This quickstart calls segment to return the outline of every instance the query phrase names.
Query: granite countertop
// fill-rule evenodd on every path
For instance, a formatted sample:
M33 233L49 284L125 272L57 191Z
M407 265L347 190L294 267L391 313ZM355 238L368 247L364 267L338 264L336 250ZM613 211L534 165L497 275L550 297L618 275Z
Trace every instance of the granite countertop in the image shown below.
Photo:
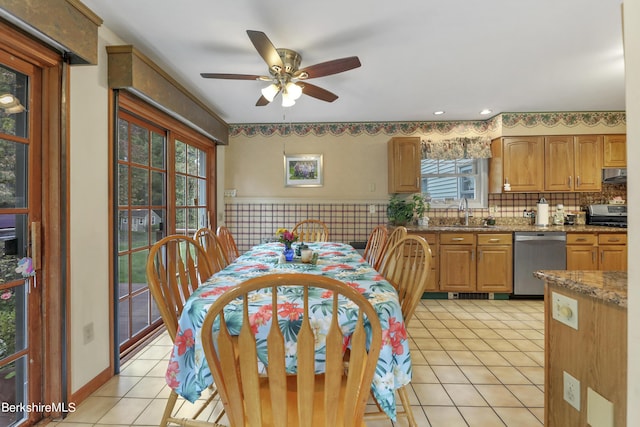
M472 232L497 233L507 233L524 231L527 232L551 232L555 231L574 232L586 232L591 233L595 232L606 233L627 233L626 228L585 225L570 225L541 227L533 225L513 224L503 224L492 226L483 226L479 224L470 224L470 226L447 224L425 226L409 225L406 226L409 232L463 232L467 231Z
M565 270L541 270L533 273L535 277L544 280L546 283L551 284L613 304L623 308L627 308L627 272L619 271L606 271L584 270L569 271Z

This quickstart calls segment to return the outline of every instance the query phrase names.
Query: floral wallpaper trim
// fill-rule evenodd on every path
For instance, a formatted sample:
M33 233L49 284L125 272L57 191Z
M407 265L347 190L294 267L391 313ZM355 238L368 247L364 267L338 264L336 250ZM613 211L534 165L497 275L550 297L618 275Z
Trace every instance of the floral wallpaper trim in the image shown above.
M496 121L490 119L486 121L445 121L423 122L389 122L327 123L301 123L281 124L277 123L263 124L240 124L230 125L229 129L230 137L244 135L249 137L258 136L270 136L278 134L282 136L291 135L305 136L310 134L318 136L328 135L328 134L336 136L345 134L356 136L364 134L373 135L384 134L391 135L438 134L465 134L469 133L486 134L496 130Z
M613 127L626 124L626 115L624 111L614 111L612 112L551 112L529 113L501 113L502 127L508 128L512 128L517 126L532 127L540 126L551 127L562 125L570 127L575 127L581 125L591 127L601 125Z
M488 137L474 137L470 138L464 137L458 137L436 142L428 141L421 141L422 159L450 160L459 159L468 159L491 158L491 139Z
M462 134L471 133L496 136L504 128L513 128L518 126L531 127L541 126L548 127L553 127L561 125L572 127L583 125L591 127L601 125L612 127L626 124L626 115L624 111L613 111L611 112L552 112L530 113L503 113L495 116L485 121L425 121L405 122L299 123L231 124L229 128L230 136L237 136L244 135L250 137L258 136L269 137L277 134L282 136L291 135L305 136L310 134L318 136L329 135L339 136L344 134L356 136L364 134L372 135L385 134L389 135L438 134Z

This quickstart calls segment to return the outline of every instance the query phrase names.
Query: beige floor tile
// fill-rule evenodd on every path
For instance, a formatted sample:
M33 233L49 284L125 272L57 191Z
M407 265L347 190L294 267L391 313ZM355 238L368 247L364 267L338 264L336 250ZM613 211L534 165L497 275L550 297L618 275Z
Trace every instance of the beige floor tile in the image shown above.
M530 411L525 408L517 408L499 407L494 409L506 425L508 427L539 427L543 425Z
M432 366L433 371L440 383L465 383L469 384L469 381L460 368L456 366Z
M530 340L526 339L521 339L523 340L510 340L510 342L517 350L525 352L536 351L541 351L541 348L534 342Z
M173 345L151 345L146 349L136 356L136 359L146 359L163 360L169 358L170 354L173 349Z
M486 325L481 321L474 318L470 319L466 319L462 320L462 322L466 327L471 329L482 328L486 328ZM473 317L470 313L469 315Z
M544 408L529 408L529 409L532 413L540 422L544 424Z
M505 427L505 425L491 407L457 407L470 427Z
M459 411L455 407L433 406L425 406L424 409L431 426L432 427L467 427L467 425Z
M71 413L65 418L64 422L69 423L95 423L106 413L120 401L120 397L112 397L90 396L78 405L75 412Z
M436 365L455 365L455 362L449 356L446 351L434 350L426 350L421 352L429 364L433 366Z
M483 340L478 338L463 338L459 340L470 350L475 351L488 351L493 349Z
M474 354L485 366L511 366L509 362L502 356L498 352L492 351L475 351Z
M443 386L456 406L488 406L487 402L483 398L473 385L469 384L443 384Z
M152 399L135 398L128 398L126 399L122 399L102 416L98 421L99 424L117 424L121 423L130 425L136 420L150 403L151 403Z
M488 368L502 384L532 384L532 382L515 367L507 366L490 366Z
M484 323L486 327L497 330L502 329L508 329L508 325L504 323L504 322L500 320L493 319L491 320L484 320L483 323Z
M544 367L518 367L518 370L530 380L533 384L540 385L544 385Z
M518 348L513 345L510 341L503 339L486 339L485 341L493 350L498 351L518 351Z
M500 385L476 385L476 388L479 392L489 404L491 407L523 407L522 403L512 394L506 386Z
M126 395L125 397L140 398L154 398L164 389L168 388L166 380L164 378L156 377L143 377Z
M466 328L462 329L452 329L450 330L452 334L456 337L460 339L467 339L478 338L477 334L471 330Z
M478 329L474 330L474 333L479 337L483 339L499 339L503 338L499 335L493 330L489 328L481 328L483 329Z
M524 366L540 366L540 363L528 356L531 355L535 358L534 352L526 352L528 353L520 352L500 352L500 355L506 359L513 366L519 367Z
M416 346L421 350L443 350L443 348L438 340L434 338L417 338L413 340Z
M544 407L544 393L540 391L538 387L534 385L507 385L507 387L522 403L525 407L532 408L539 408Z
M464 374L469 380L473 384L499 384L501 383L497 377L485 366L460 366L460 368Z
M459 339L455 338L443 338L437 340L443 350L467 350L467 348Z
M92 394L92 396L103 396L122 397L132 389L142 378L140 377L132 377L114 376L105 384Z
M441 320L441 321L445 326L447 328L451 329L458 328L462 328L466 329L466 325L459 320L455 319L452 319L448 320Z
M422 320L422 322L428 330L437 329L446 329L445 325L439 320L437 319L424 319L426 320Z
M163 361L159 361L140 359L133 359L124 364L120 372L120 376L144 376L159 363L166 365L167 362Z
M453 403L441 384L413 384L413 388L422 406L429 406L433 405L442 406L453 406Z
M518 332L507 328L508 329L496 329L495 332L505 339L521 339L526 338Z
M442 328L440 329L430 329L430 332L434 338L453 338L457 337L451 331L447 329Z
M447 352L457 365L462 366L462 365L466 366L470 366L481 365L482 363L474 354L474 352L469 350L465 351L449 351Z
M516 332L522 337L533 340L544 340L544 335L543 333L544 329L544 325L542 325L539 330L533 329L522 329L514 332ZM514 338L517 339L519 338Z
M437 383L439 382L438 378L434 372L433 367L427 366L412 366L412 384L421 383Z

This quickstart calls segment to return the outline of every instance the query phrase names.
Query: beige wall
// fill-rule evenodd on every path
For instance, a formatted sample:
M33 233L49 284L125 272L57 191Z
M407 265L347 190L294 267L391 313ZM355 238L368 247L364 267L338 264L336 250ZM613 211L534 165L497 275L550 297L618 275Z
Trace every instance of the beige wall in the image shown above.
M101 26L99 30L99 64L95 66L73 66L70 72L70 220L70 290L71 308L69 328L70 345L71 392L75 392L109 367L111 354L110 349L109 331L112 327L109 316L109 308L112 297L112 288L110 283L108 258L110 253L108 222L111 207L108 202L108 174L110 166L108 162L108 101L106 44L122 44L120 40ZM85 344L83 338L83 328L93 323L94 340Z

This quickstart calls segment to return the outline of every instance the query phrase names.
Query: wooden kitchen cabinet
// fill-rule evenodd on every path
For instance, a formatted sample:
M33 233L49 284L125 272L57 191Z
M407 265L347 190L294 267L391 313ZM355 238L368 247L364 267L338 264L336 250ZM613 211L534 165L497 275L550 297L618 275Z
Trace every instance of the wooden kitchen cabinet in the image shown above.
M592 233L567 233L567 245L566 249L567 257L567 270L598 270L598 259L597 236Z
M627 236L623 233L601 233L597 235L594 233L567 233L567 270L592 270L615 271L627 271Z
M440 236L440 290L446 292L474 292L476 287L475 235L472 233L442 233Z
M490 160L489 175L490 193L502 193L504 184L510 184L510 192L539 192L544 190L544 138L536 136L528 137L506 137L493 140L491 146L492 156Z
M388 193L392 194L397 193L420 193L421 174L420 170L421 154L420 137L395 137L388 141Z
M564 135L562 136L549 136L544 138L544 191L561 191L565 192L578 191L601 191L602 147L603 136L597 135L584 135L578 136Z
M627 271L627 235L625 234L616 233L606 234L602 233L598 235L599 261L599 270L608 271Z
M477 267L476 288L478 292L509 293L513 292L513 273L512 234L479 234L477 236Z
M442 233L440 237L440 290L446 292L472 292L511 293L513 288L512 256L512 233L497 234L485 233Z
M623 135L605 135L603 143L603 167L626 168L627 164L626 157L626 135L622 134Z

